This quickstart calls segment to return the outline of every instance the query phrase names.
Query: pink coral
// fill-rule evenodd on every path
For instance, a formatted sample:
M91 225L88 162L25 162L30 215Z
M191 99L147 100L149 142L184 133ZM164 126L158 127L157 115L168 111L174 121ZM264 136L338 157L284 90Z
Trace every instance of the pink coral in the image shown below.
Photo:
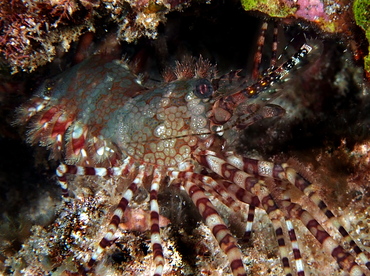
M295 1L299 4L299 8L297 12L296 11L296 16L312 21L316 21L321 17L325 17L324 7L323 3L319 0L297 0Z

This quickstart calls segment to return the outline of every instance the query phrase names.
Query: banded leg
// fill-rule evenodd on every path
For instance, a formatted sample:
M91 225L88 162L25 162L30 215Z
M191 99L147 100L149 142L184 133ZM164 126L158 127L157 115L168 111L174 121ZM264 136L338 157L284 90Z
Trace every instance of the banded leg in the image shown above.
M197 175L197 179L201 179L201 183L207 184L206 187L210 186L213 190L209 192L215 191L222 197L218 199L227 206L231 208L236 212L240 210L240 206L238 203L239 201L248 205L247 221L243 238L244 243L250 241L254 217L255 207L262 208L262 206L258 198L258 197L247 191L228 181L222 180L218 180L216 181L210 177L197 174L193 175ZM233 207L235 205L237 209Z
M254 217L255 210L256 206L255 206L250 203L251 201L249 196L244 196L244 198L249 197L245 201L239 200L235 197L235 194L228 192L226 188L220 183L226 182L228 181L217 181L218 185L215 187L210 187L204 184L202 187L213 195L221 202L226 206L233 210L235 214L236 213L241 211L241 203L248 204L248 210L246 220L246 224L244 234L242 240L246 243L250 241ZM245 220L244 213L240 213L243 217L242 220ZM257 197L258 205L259 201ZM242 190L244 189L239 188Z
M287 180L301 191L321 210L323 215L326 219L325 224L332 229L337 229L339 233L343 238L344 241L348 244L355 255L359 257L362 263L364 263L370 270L370 261L366 255L358 246L345 229L338 219L328 207L315 190L311 183L303 177L294 169L286 163L282 164L275 164L271 162L261 161L248 158L231 155L227 157L227 161L230 163L252 175L272 178L282 180Z
M66 175L71 173L75 167L76 166L71 166L63 164L60 164L56 170L56 174L58 178L58 182L61 188L62 192L62 198L65 202L69 202L70 201L68 188L67 177Z
M199 211L203 218L206 224L211 230L213 234L217 240L220 246L223 251L227 256L229 260L231 269L234 276L247 276L242 260L242 254L240 250L237 246L237 242L230 232L212 204L208 199L202 190L194 183L189 180L184 182L184 187L186 191Z
M335 241L319 223L309 212L297 204L292 202L287 192L283 192L281 201L282 209L283 211L287 212L290 217L294 217L300 219L306 227L312 234L322 245L324 251L331 255L337 262L340 268L348 272L352 276L356 276L365 275L362 269L356 262L354 257L350 254L346 252L344 248ZM294 244L293 249L294 251Z
M180 179L187 180L191 179L199 185L201 185L204 190L206 190L216 197L218 200L228 207L236 212L240 211L240 207L236 200L230 196L227 192L222 185L221 185L211 177L189 171L170 171L169 176L173 179Z
M303 262L298 243L293 224L292 223L290 219L286 219L286 225L288 233L290 239L293 252L294 260L295 260L295 264L297 271L297 275L299 276L303 276L305 275Z
M289 264L288 251L285 243L285 239L281 222L284 218L283 214L279 209L274 200L268 192L263 182L259 181L256 182L256 178L244 172L229 164L222 159L211 154L211 152L204 151L202 155L196 156L199 163L213 171L227 180L234 183L247 191L250 191L257 195L264 209L272 222L277 238L279 246L279 251L283 264L285 275L292 275L292 271Z
M236 212L240 210L239 201L249 205L246 228L245 233L243 239L245 242L249 241L251 234L255 207L261 207L258 197L247 191L229 182L218 179L217 181L210 177L195 173L191 172L184 172L172 171L169 175L173 178L188 179L192 179L197 181L197 183L202 184L202 187L214 195L224 204Z
M133 160L130 158L126 158L121 166L117 167L107 168L100 168L88 167L78 166L74 165L60 164L56 170L56 174L58 178L58 182L62 190L62 196L64 201L68 202L70 201L68 188L67 177L68 174L73 175L86 175L109 176L118 176L127 174L130 169L133 165Z
M255 80L260 76L259 70L260 70L263 52L263 48L265 44L266 35L267 27L268 29L268 24L267 22L263 22L260 35L257 41L257 49L255 53L253 64L252 78ZM270 68L274 68L276 64L277 58L277 48L278 42L277 44L278 34L278 25L276 21L274 23L273 36L272 49L270 63Z
M274 68L276 65L277 60L277 56L278 38L278 25L277 21L274 22L273 37L272 50L270 64L270 68Z
M137 175L124 194L115 210L108 226L107 232L100 242L97 249L93 254L88 264L88 269L90 269L96 261L99 256L104 250L108 245L109 247L114 239L114 235L117 229L119 224L123 217L125 211L134 194L135 194L139 186L143 179L145 170L145 165L140 165Z
M161 173L159 169L155 169L154 173L154 177L151 185L150 196L150 218L151 238L151 242L153 253L153 262L155 267L153 276L161 276L163 271L164 261L163 250L161 244L160 232L159 223L159 208L157 198L160 182L162 178Z
M252 229L254 219L255 209L256 208L262 208L261 204L257 196L256 196L252 194L240 187L228 181L220 181L220 183L226 190L227 188L228 193L232 195L237 199L242 202L249 205L248 210L248 211L246 227L245 226L245 231L243 239L244 242L248 242L250 240Z
M266 189L266 185L264 181L259 181L258 183L254 184L253 189L258 195L263 207L270 219L272 223L275 233L279 248L279 252L283 266L284 272L286 276L291 276L293 272L290 266L289 259L289 253L288 248L286 244L287 240L283 230L282 223L284 220L286 224L286 217L280 209L276 203L275 199L271 196L270 192ZM299 271L297 266L297 272L299 276L303 276L304 274L303 270Z
M251 238L253 222L254 220L256 206L252 205L253 204L249 205L248 209L247 224L246 222L245 232L243 237L243 241L245 242L249 242L250 238Z
M241 201L249 204L248 216L245 234L244 241L248 241L250 239L252 228L254 217L254 212L256 207L263 208L261 205L259 200L257 196L253 196L253 200L249 203L245 201L245 197L243 196L247 191L232 183L227 181L222 181L223 185L227 188L228 192L234 195ZM293 226L289 220L285 219L289 235L293 249L293 252L296 260L300 258L300 254L295 233ZM297 272L303 271L303 265L301 261L300 262L296 261ZM281 236L282 233L278 227L275 230L277 237ZM284 267L289 267L286 263L287 260L282 260ZM278 238L279 247L284 240L280 240L280 242ZM289 269L285 272L289 274ZM302 276L305 274L299 274L298 275Z
M207 176L203 176L203 181L199 182L204 185L201 186L201 187L212 194L213 195L221 202L226 206L234 211L235 213L240 212L241 209L240 204L236 199L232 197L222 185L217 181Z
M307 180L302 176L294 169L286 163L281 165L285 172L285 177L287 180L298 188L314 202L320 209L323 212L327 219L326 223L331 227L336 228L343 238L345 242L349 245L354 254L358 256L363 264L365 264L368 269L370 269L370 260L351 237L347 231L340 222L338 218L332 212L327 205L321 198L312 186L312 183Z
M261 32L259 37L257 41L257 49L254 56L253 67L252 76L253 80L254 80L258 79L259 75L259 71L261 63L262 57L263 48L265 43L266 33L268 27L268 23L264 21L261 27Z

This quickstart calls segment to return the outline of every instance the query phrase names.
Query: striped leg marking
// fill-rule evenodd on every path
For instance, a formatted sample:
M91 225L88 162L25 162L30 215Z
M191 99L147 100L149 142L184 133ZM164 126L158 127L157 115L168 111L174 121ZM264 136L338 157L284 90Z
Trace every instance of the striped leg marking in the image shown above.
M133 160L130 158L126 158L121 166L117 167L107 168L102 168L88 167L78 166L74 165L60 164L56 170L56 174L58 178L58 182L62 190L62 196L64 201L69 202L69 196L67 178L67 174L74 175L94 175L103 177L106 176L118 176L127 174L130 169L133 165Z
M135 194L139 186L142 182L144 176L145 168L142 164L139 168L138 174L128 188L121 199L117 207L114 212L110 222L108 226L107 232L100 242L97 249L93 254L88 264L88 268L91 268L96 261L99 256L104 250L108 245L109 247L114 239L114 235L117 229L119 224L123 217L125 211L134 194Z
M184 187L187 192L195 205L196 205L206 224L211 230L213 234L217 240L222 250L224 251L228 258L230 263L230 266L234 276L247 276L242 260L242 254L240 250L237 246L237 241L232 235L212 204L202 190L194 183L190 181L185 181Z
M280 209L272 196L268 190L264 181L260 181L254 185L253 190L255 190L261 202L264 209L268 215L272 223L276 236L279 248L279 252L283 266L284 272L286 276L292 275L292 271L289 260L289 251L287 245L287 239L285 234L283 230L282 223L286 217Z
M330 227L337 229L340 234L343 238L344 242L349 245L354 255L359 257L362 263L365 264L368 269L370 269L370 260L366 255L359 247L351 237L347 231L340 222L338 218L332 212L327 205L321 198L315 190L311 183L302 176L295 170L287 164L285 163L280 166L284 169L285 175L280 177L285 177L288 181L294 185L299 189L306 195L318 206L323 213L327 219L326 224Z
M282 206L282 210L287 213L287 216L301 220L306 227L316 239L318 241L322 244L323 249L335 259L340 267L352 275L364 275L362 269L356 262L354 257L345 251L345 249L334 240L330 235L310 213L299 205L291 201L290 195L286 191L281 194L281 201L278 203ZM296 241L296 235L288 229L294 230L291 223L287 223L288 231L290 231L289 235L292 239L293 252L297 244ZM296 262L301 259L300 252L294 252L294 255ZM281 185L280 181L277 181L279 186L279 184ZM302 265L297 263L297 267Z
M302 176L294 169L286 163L282 164L275 164L271 162L261 161L243 157L233 155L227 156L227 161L242 170L251 175L282 180L286 180L288 181L304 193L322 212L323 216L327 218L324 224L333 229L337 229L339 233L343 238L344 242L350 245L354 256L358 256L362 263L365 264L368 269L370 269L370 260L366 255L353 240L338 219L328 207L326 203L321 198L310 182ZM358 267L356 263L355 267Z
M294 227L290 219L286 219L286 224L288 232L292 247L293 251L294 261L295 259L295 264L297 271L297 275L299 276L303 276L305 275L303 261L302 263L302 258L299 247L297 239L295 232Z
M246 225L245 232L243 239L244 242L248 242L250 240L254 218L255 208L262 208L262 206L260 202L258 197L249 192L242 188L228 181L220 181L220 183L226 190L227 188L228 193L235 197L239 201L249 205L248 212L247 221Z
M286 275L291 275L292 271L289 262L289 256L281 221L288 218L280 210L274 199L269 192L266 185L263 181L258 181L258 179L228 163L222 159L212 155L203 155L198 157L200 162L202 164L221 176L225 179L235 184L239 187L247 191L251 191L258 196L259 201L271 220L274 228L279 246L279 251L282 261L284 269ZM233 158L233 163L239 166L243 167L244 165L240 160ZM297 257L296 262L298 271L301 271L301 265ZM292 246L296 246L295 249L299 250L296 243ZM256 200L253 206L258 206ZM232 187L235 191L236 187ZM291 241L295 241L291 237ZM296 250L296 257L298 254Z
M151 241L153 253L153 261L155 268L153 276L161 276L163 271L164 261L163 250L161 244L160 232L159 223L159 208L157 198L160 183L161 179L161 173L157 168L154 173L154 177L151 185L150 198L150 212L151 210L150 217Z
M262 208L258 197L234 184L228 181L217 179L217 181L210 177L195 173L191 172L184 172L172 171L170 174L171 178L175 179L178 178L186 180L194 180L206 190L212 194L218 199L225 205L236 212L240 211L240 202L244 203L249 205L247 221L245 233L243 239L246 243L248 241L251 235L252 228L254 216L254 212L256 207Z
M277 60L277 56L278 34L278 23L276 20L274 23L273 37L272 50L271 56L270 67L270 68L274 68L276 64Z
M266 34L266 32L268 28L268 24L267 22L263 22L260 35L257 41L257 49L255 53L253 65L252 77L255 81L260 75L260 71L261 63L263 52L263 48L265 44ZM272 44L270 64L270 68L274 68L276 64L277 58L277 52L278 26L277 21L274 22L273 33L273 40Z
M261 27L261 32L259 37L257 41L257 49L255 53L253 65L252 77L254 80L258 79L259 75L260 65L261 65L262 55L263 49L265 42L266 31L268 27L268 23L264 21Z
M61 188L62 192L62 197L65 202L69 202L70 200L69 196L68 185L67 181L66 176L67 173L71 173L69 169L71 166L66 165L64 164L60 164L56 170L56 174L58 178L58 182Z

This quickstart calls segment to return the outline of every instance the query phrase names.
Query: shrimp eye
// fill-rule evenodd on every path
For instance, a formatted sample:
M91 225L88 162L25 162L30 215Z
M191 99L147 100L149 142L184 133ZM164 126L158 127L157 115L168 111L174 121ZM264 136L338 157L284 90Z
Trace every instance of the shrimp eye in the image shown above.
M214 91L213 87L210 81L206 79L199 79L196 83L194 92L197 97L203 99L211 97Z

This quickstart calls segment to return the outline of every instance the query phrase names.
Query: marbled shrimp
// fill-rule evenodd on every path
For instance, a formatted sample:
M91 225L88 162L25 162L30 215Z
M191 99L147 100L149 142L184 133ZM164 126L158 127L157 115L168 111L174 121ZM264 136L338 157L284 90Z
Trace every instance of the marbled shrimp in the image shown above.
M145 87L122 60L112 58L108 55L96 55L73 67L61 75L45 82L33 98L18 110L18 122L29 124L28 139L31 143L37 143L50 149L52 158L62 161L57 170L58 181L62 189L63 198L69 205L68 175L89 175L97 177L111 177L120 176L132 179L124 191L107 228L104 236L91 254L90 261L84 265L84 274L90 274L106 248L113 243L116 230L124 217L124 213L139 188L147 188L150 194L150 226L154 276L162 275L165 262L161 240L159 221L158 191L162 185L179 185L189 196L226 255L232 272L236 276L247 275L247 270L242 260L243 254L235 238L211 201L210 196L216 199L233 211L238 211L244 205L249 206L245 228L245 240L250 238L256 207L265 210L272 223L279 247L279 253L285 275L305 275L306 271L297 240L292 220L300 220L321 245L324 251L335 259L341 269L351 275L369 275L370 264L367 254L360 249L308 180L286 163L280 164L252 159L229 150L231 141L239 131L261 119L284 115L283 108L256 100L266 93L274 84L281 81L313 48L305 43L297 53L279 66L274 66L252 84L248 84L236 70L217 78L216 68L203 58L188 58L164 72L164 83L155 87ZM331 236L320 223L324 216L326 226L335 230L350 247L346 249ZM292 201L290 189L298 190L311 203L304 207Z

